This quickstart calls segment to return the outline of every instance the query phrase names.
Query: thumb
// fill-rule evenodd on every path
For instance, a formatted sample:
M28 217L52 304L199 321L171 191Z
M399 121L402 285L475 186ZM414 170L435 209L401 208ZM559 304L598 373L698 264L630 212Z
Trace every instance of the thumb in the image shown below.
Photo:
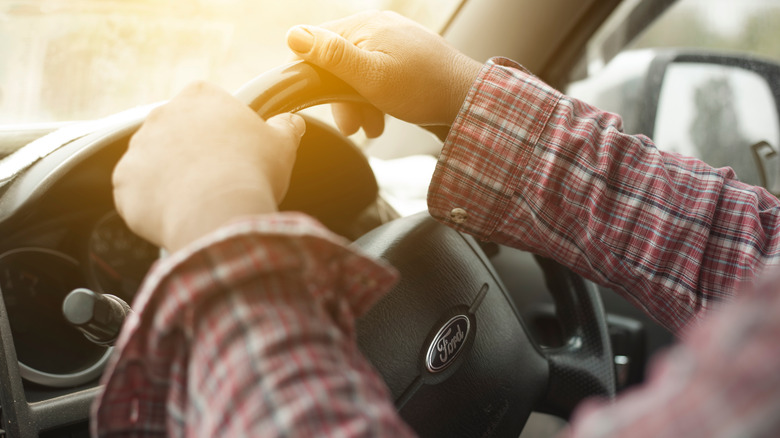
M287 42L290 49L303 59L327 70L349 83L361 77L360 71L364 69L371 61L371 54L362 50L338 34L323 28L312 26L295 26L288 31Z
M306 128L305 120L300 115L285 113L269 118L266 123L276 135L276 138L281 141L269 143L270 148L266 148L264 157L266 168L265 174L272 189L274 198L277 203L281 202L289 189L291 177L299 145Z
M266 122L271 128L285 136L294 138L296 145L306 130L306 124L303 118L297 114L289 113L285 113L269 118Z

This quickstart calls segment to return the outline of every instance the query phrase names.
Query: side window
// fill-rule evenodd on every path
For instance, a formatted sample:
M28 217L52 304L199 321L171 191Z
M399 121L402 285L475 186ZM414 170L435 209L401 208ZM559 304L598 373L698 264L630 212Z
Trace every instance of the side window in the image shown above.
M731 166L741 181L755 185L764 185L776 194L780 193L780 154L776 153L780 140L780 84L778 80L780 69L780 28L776 24L780 18L780 3L757 0L681 0L656 20L606 64L603 59L610 43L638 18L628 13L606 25L592 41L588 49L588 78L570 84L568 93L608 111L616 112L623 117L625 132L649 135L660 149L697 157L715 167Z
M664 149L699 158L715 167L731 166L742 181L754 185L766 184L756 166L756 153L763 153L762 146L766 144L776 147L780 138L778 130L778 115L769 85L765 79L756 73L736 67L690 63L675 63L668 68L660 92L653 135L654 142ZM776 179L775 168L771 168L772 174L763 176Z

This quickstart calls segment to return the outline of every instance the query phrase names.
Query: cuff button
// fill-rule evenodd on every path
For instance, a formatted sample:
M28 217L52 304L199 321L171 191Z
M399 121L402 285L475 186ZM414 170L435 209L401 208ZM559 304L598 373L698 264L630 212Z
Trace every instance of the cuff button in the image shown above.
M468 215L467 211L462 208L453 208L450 213L450 218L454 223L459 224L465 223L468 219Z

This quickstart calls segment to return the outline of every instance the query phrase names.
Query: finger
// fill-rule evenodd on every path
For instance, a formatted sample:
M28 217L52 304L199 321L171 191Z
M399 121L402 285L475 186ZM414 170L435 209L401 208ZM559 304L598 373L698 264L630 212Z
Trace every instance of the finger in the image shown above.
M368 104L348 103L333 103L331 107L334 120L341 133L346 136L353 135L362 127L365 133L368 138L375 138L382 134L384 127L384 113L372 105Z
M300 115L292 113L283 113L269 118L266 122L275 129L289 134L295 137L302 137L306 130L306 124L304 119Z
M304 119L299 115L291 113L285 113L269 118L266 122L269 126L283 138L289 139L296 149L300 142L300 140L306 130L306 124Z
M286 113L269 118L266 123L276 135L278 140L271 149L266 148L261 158L265 163L265 179L272 191L274 199L277 204L283 199L289 187L292 172L296 158L298 146L306 128L305 121L300 115Z
M324 28L312 26L295 26L287 33L287 42L290 49L303 59L327 70L339 77L351 85L364 77L363 73L373 65L375 54L363 51L340 35Z
M385 117L384 113L379 110L375 107L371 105L361 105L362 126L365 133L368 138L375 138L381 135L384 129L384 121Z
M358 131L362 122L362 114L358 104L342 103L335 103L331 105L331 109L335 123L342 134L346 136L352 135Z

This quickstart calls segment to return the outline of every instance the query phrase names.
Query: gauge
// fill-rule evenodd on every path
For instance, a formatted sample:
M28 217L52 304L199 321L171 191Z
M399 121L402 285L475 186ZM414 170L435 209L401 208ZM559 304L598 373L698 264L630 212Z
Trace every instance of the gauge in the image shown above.
M159 256L159 249L132 232L115 212L110 212L101 218L95 225L89 238L88 247L87 272L93 287L100 292L117 295L130 302L142 283L145 276L151 266Z
M57 387L74 386L88 382L98 377L109 354L108 349L91 343L77 330L68 324L62 314L62 304L66 295L75 288L83 286L84 282L79 265L74 259L58 252L40 248L21 248L0 255L0 289L6 308L22 377L35 383Z

